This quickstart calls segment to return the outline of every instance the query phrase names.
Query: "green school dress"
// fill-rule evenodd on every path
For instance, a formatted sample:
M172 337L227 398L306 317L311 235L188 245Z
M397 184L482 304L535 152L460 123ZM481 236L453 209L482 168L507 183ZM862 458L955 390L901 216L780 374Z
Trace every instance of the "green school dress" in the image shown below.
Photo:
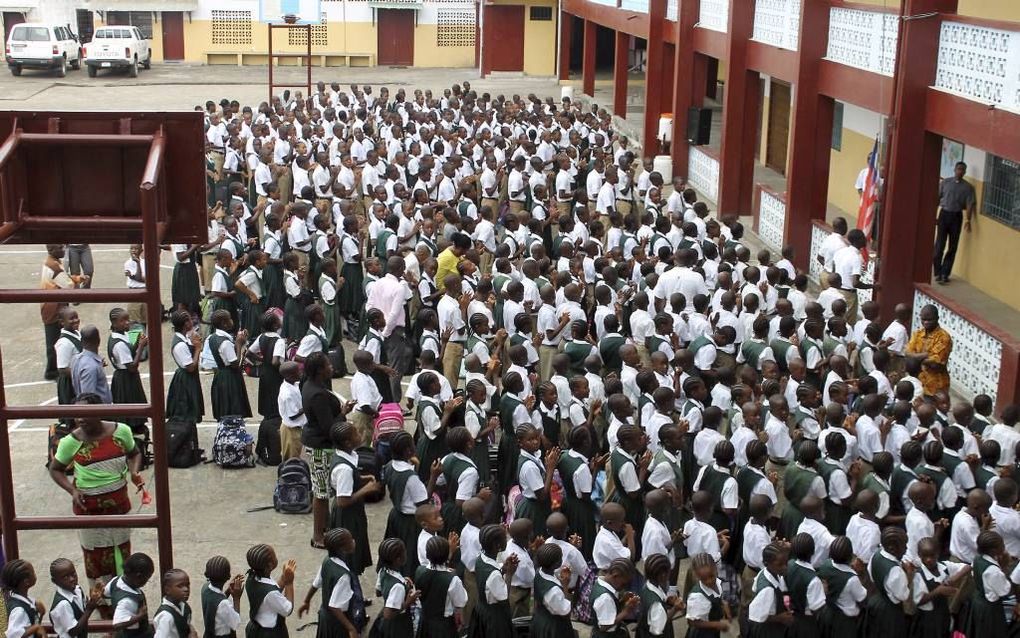
M406 514L401 512L400 508L407 483L413 477L417 480L413 466L398 470L394 468L392 461L384 470L383 477L391 502L391 509L388 515L384 538L397 538L403 541L406 548L416 548L417 540L422 528L417 524L414 513ZM405 576L412 576L418 564L416 551L407 551L407 559L401 571Z
M714 622L724 619L724 612L722 599L720 595L707 589L699 582L695 582L688 596L688 602L692 593L698 593L706 597L709 601L711 606L707 620ZM716 630L701 628L697 628L689 625L687 631L686 638L719 638L720 634L720 630Z
M132 343L126 334L111 332L107 342L107 352L108 358L114 368L114 372L110 387L113 404L139 403L144 404L148 402L138 370L132 372L122 365L118 364L113 352L118 342L123 342L128 348L133 359L136 355L137 349L137 343ZM120 421L130 426L133 430L145 426L147 419L143 417L124 417Z
M847 616L838 606L837 601L854 574L843 569L836 567L831 560L826 560L817 571L818 576L826 586L826 605L819 615L819 624L824 635L828 638L858 638L860 627L860 616Z
M169 614L172 618L175 629L180 638L190 635L192 612L191 606L185 602L183 605L183 611L174 605L163 603L157 608L156 614L164 612Z
M343 624L333 616L330 610L329 605L330 598L335 587L342 578L347 577L352 581L356 578L347 566L338 563L328 556L322 563L320 568L321 582L321 603L318 612L318 621L316 633L316 638L349 638L349 634ZM340 610L351 620L349 601L348 607Z
M245 294L236 295L235 300L239 310L241 326L247 331L249 343L260 335L262 330L262 317L265 311L266 290L262 272L251 266L241 275L251 272L255 277L260 295L255 303Z
M969 637L980 638L1005 638L1009 632L1002 598L994 602L989 601L985 593L983 577L986 571L992 568L999 568L999 565L986 556L980 554L975 557L973 565L973 572L974 590L970 598L971 606L966 618L964 634Z
M417 454L419 460L418 475L422 482L427 484L432 463L445 457L449 451L446 442L446 428L441 426L431 439L424 433L423 418L426 414L431 414L441 422L442 418L442 410L436 400L428 397L421 397L416 406L416 419L419 429L418 433Z
M591 632L591 638L627 638L628 634L626 627L622 624L615 625L607 631L602 629L598 622L594 612L594 602L603 595L608 594L613 600L615 607L614 618L619 612L619 593L600 578L593 583L589 599L590 605L593 609L592 618L593 626Z
M76 395L70 373L59 375L57 379L57 390L58 404L63 405L73 404ZM65 330L61 330L59 339L64 339L74 346L76 354L83 351L80 334Z
M262 277L266 299L266 307L283 309L286 299L286 294L284 288L282 264L267 262L262 272ZM278 235L267 230L263 238L264 251L273 259L281 259L283 252L282 242Z
M592 557L594 539L597 533L598 511L589 494L582 496L578 491L574 482L575 474L582 465L587 465L589 461L582 456L578 456L573 452L569 451L562 454L557 467L563 486L563 498L560 505L560 511L567 517L569 530L573 534L578 534L582 540L581 553L587 560Z
M119 586L120 577L115 577L107 587L110 593L111 605L115 610L122 600L131 600L139 609L147 603L143 592L127 591ZM115 638L150 638L155 632L147 616L138 621L137 627L120 629L114 633ZM8 608L12 603L21 602L8 596Z
M555 577L537 570L533 583L533 596L534 602L530 638L572 638L574 633L569 614L564 616L552 613L545 605L544 597L552 590L561 589L561 585Z
M940 596L929 601L932 606L932 610L923 610L918 606L911 621L910 638L949 638L951 634L952 618L947 598ZM928 571L927 567L922 565L917 572L921 577L927 592L931 592L945 582Z
M251 418L252 414L240 367L227 365L222 358L219 350L221 345L226 342L233 346L233 339L230 335L218 330L209 337L209 347L216 365L211 386L213 414L215 419L219 420L222 416L240 416L246 418Z
M402 611L388 620L381 611L375 622L370 635L380 638L411 638L414 633L412 620L410 611ZM400 585L406 587L404 576L387 568L381 571L379 581L383 599L387 599L394 586ZM413 550L408 552L413 554Z
M212 313L218 310L225 310L229 312L236 325L237 321L237 307L235 303L235 299L230 297L225 298L216 296L211 296L208 308L208 316L202 319L207 321L211 317ZM235 291L234 286L234 280L228 271L219 266L216 266L212 277L214 285L218 277L223 282L224 292L231 293Z
M545 522L551 512L550 494L546 494L546 498L542 500L525 496L521 493L523 497L517 504L514 518L527 518L533 522L535 536L545 536ZM527 464L531 464L538 468L541 476L544 481L546 474L545 466L540 459L536 459L522 450L517 461L517 473L519 477Z
M61 603L66 601L70 607L75 625L79 622L84 615L84 609L78 606L78 603L73 600L62 595L59 590L54 593L51 605L49 609L51 612ZM85 599L84 591L80 592L83 601ZM10 607L8 604L8 608L5 614L9 613ZM32 621L31 614L29 616L30 623ZM51 625L52 623L52 615L51 617ZM33 606L33 611L35 610Z
M524 404L515 393L504 392L499 400L498 412L501 425L501 433L498 446L497 467L496 471L500 489L505 496L512 487L517 484L517 467L516 463L519 456L519 449L514 430L513 415L519 405Z
M772 589L774 598L773 607L769 615L777 615L785 610L784 599L786 592L766 577L766 569L758 572L752 583L752 599L765 589ZM785 638L787 630L786 626L778 623L760 622L755 622L748 620L748 638Z
M620 476L621 471L628 465L633 465L635 476L637 472L636 462L619 447L612 451L610 458L610 470L614 488L610 501L618 503L625 508L625 522L631 524L635 530L642 529L645 517L645 510L643 502L643 494L633 497L627 494L623 488ZM641 556L641 538L635 533L635 556Z
M321 274L317 281L317 287L319 300L324 312L324 318L323 330L325 331L328 343L332 346L338 343L342 336L339 309L337 305L337 298L336 281L327 275ZM327 302L324 291L326 286L332 287L333 293L332 300Z
M674 629L673 624L668 618L664 628L661 634L653 634L649 626L649 614L651 610L657 606L666 607L666 597L660 589L646 582L640 592L641 610L636 633L638 638L673 638L674 634Z
M194 253L184 261L180 261L175 258L175 263L172 274L171 293L172 304L176 307L181 307L192 313L198 313L201 296L201 290L199 276L197 268L198 254ZM191 249L192 245L185 245L185 250Z
M305 305L300 291L297 297L285 292L286 299L284 303L283 334L287 339L297 341L301 339L308 331L308 322L305 316ZM297 286L299 291L303 288L296 272L284 269L283 278L285 289L289 281L292 286Z
M421 565L415 572L414 580L416 588L421 592L419 600L421 605L421 619L416 638L451 638L457 635L456 623L454 617L445 615L447 594L451 583L456 576L452 570L444 569L435 569Z
M450 453L443 458L442 465L446 488L446 496L443 500L441 510L444 523L443 536L448 536L451 531L459 534L465 523L462 511L456 500L461 478L464 472L470 469L477 469L474 463L465 456L454 453Z
M343 260L341 275L345 278L345 283L338 293L337 302L341 314L345 316L356 316L364 305L366 300L364 286L364 271L361 261L348 262ZM355 255L360 254L360 248L357 240L352 236L346 233L341 233L339 237L339 248L341 259L345 249Z
M853 513L851 509L846 503L836 504L828 497L825 502L825 526L835 536L845 535L847 526ZM825 484L827 494L830 493L830 482L834 473L843 469L839 461L827 457L820 460L816 466Z
M797 506L805 497L809 495L812 483L819 476L813 468L806 468L797 463L791 463L787 468L784 479L784 492L789 504L783 511L777 534L783 538L793 538L796 534L800 524L805 518Z
M504 600L493 603L488 603L486 583L492 573L500 573L500 568L496 566L494 560L483 554L476 561L475 569L477 588L476 602L468 634L469 638L513 638L512 615L509 600Z
M332 499L329 523L329 529L344 528L348 530L354 538L355 546L355 553L345 558L352 574L361 576L365 569L373 565L368 536L368 522L363 501L355 503L342 507L338 504L337 499ZM342 464L349 467L353 476L353 494L362 488L365 482L357 466L357 460L352 460L342 453L334 454L333 469Z
M261 607L266 597L273 591L283 592L275 583L265 583L249 571L244 588L247 595L251 617L245 629L245 638L288 638L288 631L285 616L277 615L273 627L264 627L255 621L255 615Z
M237 632L233 631L223 636L218 636L215 632L215 622L217 611L221 602L228 599L227 595L221 591L214 591L208 582L203 585L201 592L201 605L204 627L203 638L235 638Z
M875 592L870 595L867 602L867 611L864 635L870 638L904 638L908 629L908 621L900 603L895 603L889 598L884 585L891 570L899 566L899 561L889 557L884 551L880 551L872 557L869 567L869 574L872 580L876 585Z
M274 333L269 334L263 334L258 337L259 345L259 351L263 357L260 366L258 397L258 411L265 419L280 418L278 399L283 380L279 371L279 367L273 364L273 352L277 342L281 337Z
M191 372L179 364L173 376L168 389L165 410L167 419L179 419L196 423L200 422L204 415L204 397L201 385L198 368ZM171 344L172 349L179 344L183 345L190 353L192 349L191 342L179 333L174 333Z
M487 484L491 479L491 468L489 458L489 440L487 436L475 438L473 449L468 456L474 463L479 475L480 486ZM472 423L477 425L477 429L480 434L487 426L487 416L483 407L477 405L472 401L468 400L465 404L465 425Z
M812 580L817 577L815 570L804 566L799 561L791 560L788 564L785 580L789 591L791 609L793 613L794 620L787 632L787 638L817 638L819 633L818 617L808 614L807 590Z

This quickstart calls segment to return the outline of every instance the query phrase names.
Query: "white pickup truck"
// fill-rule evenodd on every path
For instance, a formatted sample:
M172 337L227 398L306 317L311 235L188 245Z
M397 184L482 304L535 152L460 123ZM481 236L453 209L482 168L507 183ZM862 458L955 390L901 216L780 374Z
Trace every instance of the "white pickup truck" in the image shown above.
M100 69L127 69L130 77L137 77L139 65L148 70L151 66L151 52L150 41L142 36L137 27L129 26L105 26L99 28L94 32L92 41L84 47L84 60L89 77L95 77Z
M24 68L55 70L58 77L64 77L68 68L77 69L81 63L81 55L77 37L67 27L35 23L23 23L13 27L6 44L5 59L13 75L20 76Z

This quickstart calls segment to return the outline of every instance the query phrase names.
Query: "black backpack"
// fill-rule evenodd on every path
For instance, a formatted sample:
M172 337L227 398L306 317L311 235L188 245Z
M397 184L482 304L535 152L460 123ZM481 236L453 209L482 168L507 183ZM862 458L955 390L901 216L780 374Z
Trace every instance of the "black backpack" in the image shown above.
M281 448L280 429L282 421L281 417L272 417L263 420L260 424L258 431L255 449L255 453L258 460L262 463L269 466L278 466L282 461Z
M305 514L311 511L312 498L311 472L307 463L299 458L291 458L278 466L278 477L273 498L273 507L277 512L289 514Z
M169 467L176 468L188 468L201 463L204 459L204 451L199 447L197 426L195 422L181 419L169 419L165 425L167 457Z

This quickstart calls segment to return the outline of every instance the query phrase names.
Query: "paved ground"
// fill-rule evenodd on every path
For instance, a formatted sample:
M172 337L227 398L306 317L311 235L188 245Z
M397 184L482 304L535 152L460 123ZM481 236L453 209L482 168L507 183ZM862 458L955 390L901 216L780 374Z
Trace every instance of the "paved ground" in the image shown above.
M298 598L303 596L324 554L309 547L310 516L284 516L271 511L248 513L248 509L271 504L276 470L262 467L228 472L210 464L184 470L170 470L175 563L190 573L196 592L191 603L198 604L197 590L206 559L215 554L227 555L238 573L245 571L244 553L251 544L264 541L275 546L281 561L292 558L298 562ZM29 71L20 79L0 72L0 109L95 110L133 109L142 110L189 109L207 99L234 98L248 104L265 98L264 68L200 67L169 65L142 72L138 80L116 75L89 79L84 72L70 72L65 80ZM10 404L53 404L56 400L54 383L43 381L43 333L36 305L9 305L0 310L0 349L3 353L5 390ZM47 422L20 421L9 424L17 505L20 515L70 515L70 498L53 484L44 468ZM441 88L469 78L476 89L507 93L560 95L553 81L518 78L474 82L474 71L380 69L317 71L314 78L332 81ZM68 531L25 532L20 536L21 556L33 562L41 578L33 594L49 604L53 592L46 575L49 562L62 555L73 559L82 568L76 533ZM41 246L0 246L0 287L35 288L45 254ZM125 246L94 246L96 286L124 287L122 265L128 254ZM83 324L94 323L107 334L109 306L83 305L78 308ZM381 540L389 501L369 507L370 539ZM155 531L139 530L133 536L133 549L156 555ZM165 299L169 300L170 255L164 255L160 276ZM201 446L210 450L214 429L211 423L199 426ZM158 587L154 581L146 588L151 610L159 603ZM365 572L364 587L370 593L375 572ZM341 379L334 387L345 395L349 390L349 382ZM257 397L256 381L248 380L250 397ZM208 399L210 376L202 377ZM291 629L303 623L291 618ZM380 613L378 602L369 613ZM164 344L170 330L164 325Z

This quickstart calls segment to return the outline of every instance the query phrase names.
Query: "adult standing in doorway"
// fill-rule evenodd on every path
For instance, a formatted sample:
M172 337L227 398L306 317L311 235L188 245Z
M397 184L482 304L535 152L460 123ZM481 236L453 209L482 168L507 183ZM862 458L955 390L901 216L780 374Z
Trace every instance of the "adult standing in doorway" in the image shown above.
M942 180L939 191L940 201L940 209L937 220L937 231L933 261L933 272L936 283L948 284L954 262L962 229L970 232L976 200L974 187L964 179L968 166L963 162L956 162L953 176Z
M40 287L44 290L63 289L76 287L90 281L89 275L68 275L61 264L65 254L65 247L60 244L47 244L47 254L41 269ZM40 306L41 317L44 329L45 339L46 366L44 376L45 380L56 380L58 375L54 345L59 338L61 329L60 316L61 308L68 306L66 302L54 302L44 302Z

